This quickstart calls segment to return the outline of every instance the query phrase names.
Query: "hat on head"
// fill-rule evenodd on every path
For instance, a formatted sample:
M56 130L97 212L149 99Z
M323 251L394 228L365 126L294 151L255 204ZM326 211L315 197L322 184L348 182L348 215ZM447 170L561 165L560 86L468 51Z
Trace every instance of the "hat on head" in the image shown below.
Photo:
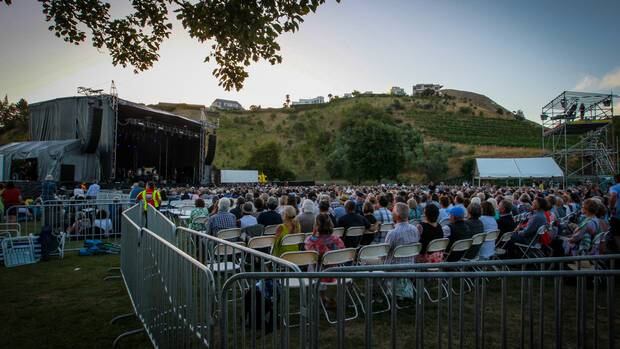
M251 202L247 202L242 206L242 210L243 214L252 214L253 212L253 204Z
M459 206L454 206L448 210L449 215L453 216L457 218L464 218L465 214L465 211L463 207Z

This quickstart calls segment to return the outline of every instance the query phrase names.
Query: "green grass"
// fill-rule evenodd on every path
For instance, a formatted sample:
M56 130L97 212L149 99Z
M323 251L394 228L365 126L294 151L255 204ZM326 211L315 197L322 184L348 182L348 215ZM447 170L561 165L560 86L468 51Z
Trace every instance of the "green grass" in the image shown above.
M2 288L0 319L0 348L110 348L115 337L125 331L141 327L135 318L121 320L112 326L109 322L114 316L133 311L126 291L121 280L102 281L109 268L118 266L121 262L118 255L80 257L75 253L68 253L63 261L53 257L51 261L8 269L0 266L0 284ZM124 348L150 348L150 342L145 335L141 334L123 340L120 345Z
M119 265L119 257L115 255L80 257L70 252L63 261L55 258L50 261L10 269L0 268L0 283L2 290L0 320L3 325L0 331L0 348L109 348L114 338L122 332L141 327L136 319L129 318L112 325L108 322L116 315L127 313L132 311L128 296L121 280L103 281L108 269ZM437 314L437 306L425 300L424 333L424 348L435 348L437 322L441 325L445 345L448 326L452 326L454 345L458 344L458 296L453 299L454 312L452 325L447 324L446 310L447 304L443 303L439 320ZM500 280L491 279L486 290L486 301L484 309L485 343L488 348L500 347ZM507 309L508 343L510 348L518 348L520 328L520 281L509 278L505 305ZM573 283L566 282L563 292L563 342L566 348L576 347L575 336L575 308L576 290ZM397 336L397 347L412 347L415 342L415 307L398 311ZM384 348L391 346L390 336L391 330L390 313L373 316L373 347ZM546 280L544 298L545 328L546 346L552 345L554 331L554 297L552 280ZM363 347L365 343L365 323L363 317L345 325L345 348ZM474 292L465 295L464 330L464 347L474 347ZM598 295L599 305L598 332L602 348L607 342L607 315L604 285L600 285ZM328 324L321 315L318 340L321 348L331 348L335 344L337 327ZM592 347L593 330L592 307L593 293L590 287L586 297L588 313L585 330L589 341L585 347ZM123 339L120 345L124 348L150 348L150 343L144 334ZM535 311L533 315L535 341L538 337L539 282L534 278L532 287ZM289 348L297 348L299 328L291 328ZM238 326L237 339L249 343L249 331L243 337ZM295 292L291 292L291 304L296 304ZM616 319L620 318L620 307L616 307ZM274 335L269 335L265 339L268 344ZM616 287L616 300L620 294L620 288ZM616 332L616 341L620 341L620 333ZM238 307L238 316L244 312Z

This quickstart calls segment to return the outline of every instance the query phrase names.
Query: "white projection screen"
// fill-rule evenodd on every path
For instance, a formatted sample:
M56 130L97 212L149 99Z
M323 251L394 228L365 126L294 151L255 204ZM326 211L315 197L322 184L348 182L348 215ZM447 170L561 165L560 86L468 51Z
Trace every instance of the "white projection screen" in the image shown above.
M221 170L221 183L258 183L258 170Z

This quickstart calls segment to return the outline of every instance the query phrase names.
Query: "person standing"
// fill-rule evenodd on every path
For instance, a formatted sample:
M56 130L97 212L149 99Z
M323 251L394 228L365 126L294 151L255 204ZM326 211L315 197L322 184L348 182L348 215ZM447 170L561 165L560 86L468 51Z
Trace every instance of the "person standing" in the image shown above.
M87 199L96 200L101 188L100 189L100 185L95 182L89 186L87 191L86 194Z
M131 188L129 195L129 199L130 203L134 203L137 202L137 198L141 191L142 192L144 190L139 182L134 182Z
M146 212L149 204L153 207L158 210L161 203L161 195L159 191L155 187L154 183L149 182L146 189L141 192L137 197L137 201L141 201L143 205L144 211Z
M56 199L56 195L57 187L56 183L54 180L52 175L48 174L42 184L42 189L41 198L43 202L55 200Z
M611 238L610 243L615 246L609 246L612 250L617 251L620 247L620 181L620 174L615 175L615 184L609 188L610 199L609 203L610 217L610 230ZM574 200L571 196L571 201L578 201ZM578 195L574 195L575 197Z

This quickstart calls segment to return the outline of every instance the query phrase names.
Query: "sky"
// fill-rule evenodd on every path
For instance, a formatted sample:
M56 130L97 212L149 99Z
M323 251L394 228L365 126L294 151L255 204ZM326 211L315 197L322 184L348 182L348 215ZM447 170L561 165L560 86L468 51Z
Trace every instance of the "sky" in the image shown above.
M428 1L408 0L328 0L315 14L307 15L298 32L280 36L279 41L284 62L276 66L261 61L249 67L249 76L242 91L226 92L212 75L213 63L202 63L211 46L190 39L178 22L174 22L173 35L162 46L159 61L148 71L137 74L130 68L114 67L106 51L98 50L87 44L76 46L65 43L48 30L39 3L34 0L20 0L9 6L0 3L0 92L15 101L23 97L31 103L76 94L78 85L107 90L114 79L120 98L142 103L177 102L209 105L216 98L235 99L247 107L255 105L280 107L287 93L294 100L332 94L341 95L352 90L386 92L392 86L401 86L410 94L413 83L439 83L448 88L471 91L486 95L510 110L522 109L530 120L539 121L541 107L564 90L601 92L620 91L620 1L526 0L519 1L447 0ZM129 1L110 1L115 14L123 14Z

